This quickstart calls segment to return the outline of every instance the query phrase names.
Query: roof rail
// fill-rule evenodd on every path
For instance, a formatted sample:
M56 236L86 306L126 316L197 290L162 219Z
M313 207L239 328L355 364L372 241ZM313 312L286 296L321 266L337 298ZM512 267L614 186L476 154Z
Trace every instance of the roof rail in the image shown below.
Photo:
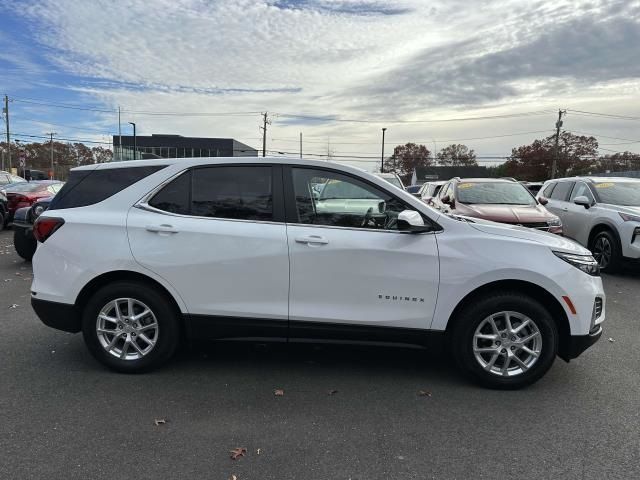
M517 182L517 180L515 178L511 177L500 177L500 179L501 179Z

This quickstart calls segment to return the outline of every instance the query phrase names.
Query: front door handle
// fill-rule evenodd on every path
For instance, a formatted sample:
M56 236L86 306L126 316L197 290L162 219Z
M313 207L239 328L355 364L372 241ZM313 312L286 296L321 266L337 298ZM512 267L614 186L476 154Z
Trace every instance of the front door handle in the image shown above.
M171 234L178 233L178 230L176 229L171 225L165 224L161 224L163 225L147 225L145 228L147 231L155 233L164 234L162 233Z
M312 235L308 236L296 237L295 240L298 243L306 244L311 245L321 245L328 244L329 242L326 238L319 236L315 235Z
M568 208L567 207L563 207L562 210L564 212L568 212Z

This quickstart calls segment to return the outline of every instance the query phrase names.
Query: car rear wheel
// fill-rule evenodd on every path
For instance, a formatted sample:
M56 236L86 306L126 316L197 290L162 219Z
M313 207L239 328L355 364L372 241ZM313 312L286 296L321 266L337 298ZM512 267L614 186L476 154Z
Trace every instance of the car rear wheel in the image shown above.
M37 242L31 230L21 227L13 226L14 234L14 248L20 257L27 261L31 261L37 248Z
M145 284L134 282L117 282L101 288L88 302L84 310L82 327L85 343L95 358L105 365L117 371L128 373L144 372L157 368L172 357L178 345L179 339L178 313L170 302L155 289Z
M544 375L552 365L558 350L558 333L557 328L549 312L537 300L516 292L499 294L480 299L466 307L458 317L452 334L453 350L457 362L463 371L477 382L486 387L500 389L517 389L532 384Z
M596 261L598 261L601 270L606 273L614 273L620 268L621 258L621 252L615 237L609 230L604 230L595 235L592 241L590 248Z

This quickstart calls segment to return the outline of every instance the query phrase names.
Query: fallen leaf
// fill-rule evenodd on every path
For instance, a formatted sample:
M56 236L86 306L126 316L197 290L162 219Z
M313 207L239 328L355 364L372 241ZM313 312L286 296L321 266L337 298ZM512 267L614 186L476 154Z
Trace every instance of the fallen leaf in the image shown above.
M237 480L237 476L232 474L229 480Z
M20 306L17 304L13 304L8 307L8 308L13 309L15 309Z
M261 451L261 450L262 449L258 448L256 453L259 455L260 455Z
M338 393L338 390L329 390L328 393L329 396L336 395L334 394Z
M274 391L274 395L277 396L284 396L284 390L280 389L277 389Z
M13 280L11 279L4 279L4 282L10 282Z
M15 272L16 277L17 276L21 276L22 274L19 272Z
M245 448L239 447L230 451L232 460L237 460L240 456L244 456L247 451L247 449Z
M609 339L608 337L608 341L612 343L616 341L614 339L610 337Z
M418 393L419 396L424 396L431 397L432 395L430 391L420 390Z
M154 422L156 426L162 425L167 423L165 419L155 419Z

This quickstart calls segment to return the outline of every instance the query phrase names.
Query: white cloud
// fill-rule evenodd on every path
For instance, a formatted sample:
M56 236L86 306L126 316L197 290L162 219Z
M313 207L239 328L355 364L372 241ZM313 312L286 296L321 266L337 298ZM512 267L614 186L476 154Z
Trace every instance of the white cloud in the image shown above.
M410 0L394 2L342 0L291 0L239 1L169 0L143 1L34 0L9 3L14 12L33 20L37 41L47 49L49 60L63 70L87 79L70 87L114 107L120 105L130 110L185 111L274 111L380 119L380 124L286 124L280 117L272 127L272 137L288 139L269 142L277 150L295 150L298 131L304 130L315 152L326 151L324 137L334 138L334 152L358 151L367 154L379 151L379 127L391 119L437 118L509 113L571 105L608 111L629 112L639 84L634 68L627 68L628 75L603 75L564 83L562 90L553 89L562 63L562 45L549 45L550 51L539 51L547 32L561 32L562 25L597 25L626 18L627 25L637 25L639 10L637 1L549 1L523 2L517 0L437 1ZM480 123L389 125L388 138L393 141L459 138L551 128L554 114L547 116ZM189 135L232 136L257 147L259 117L206 118L142 117L136 119L142 134L159 132ZM479 154L509 153L510 146L530 141L535 135L470 144ZM517 62L526 63L535 75L519 74ZM337 141L371 142L369 145L337 146ZM572 46L580 46L581 31L572 33ZM544 69L536 73L536 54L544 59ZM611 69L623 70L626 66L606 61ZM591 45L599 40L582 33ZM510 77L500 81L501 67ZM605 48L593 53L611 55ZM599 126L609 132L615 127ZM626 40L616 38L617 46Z

